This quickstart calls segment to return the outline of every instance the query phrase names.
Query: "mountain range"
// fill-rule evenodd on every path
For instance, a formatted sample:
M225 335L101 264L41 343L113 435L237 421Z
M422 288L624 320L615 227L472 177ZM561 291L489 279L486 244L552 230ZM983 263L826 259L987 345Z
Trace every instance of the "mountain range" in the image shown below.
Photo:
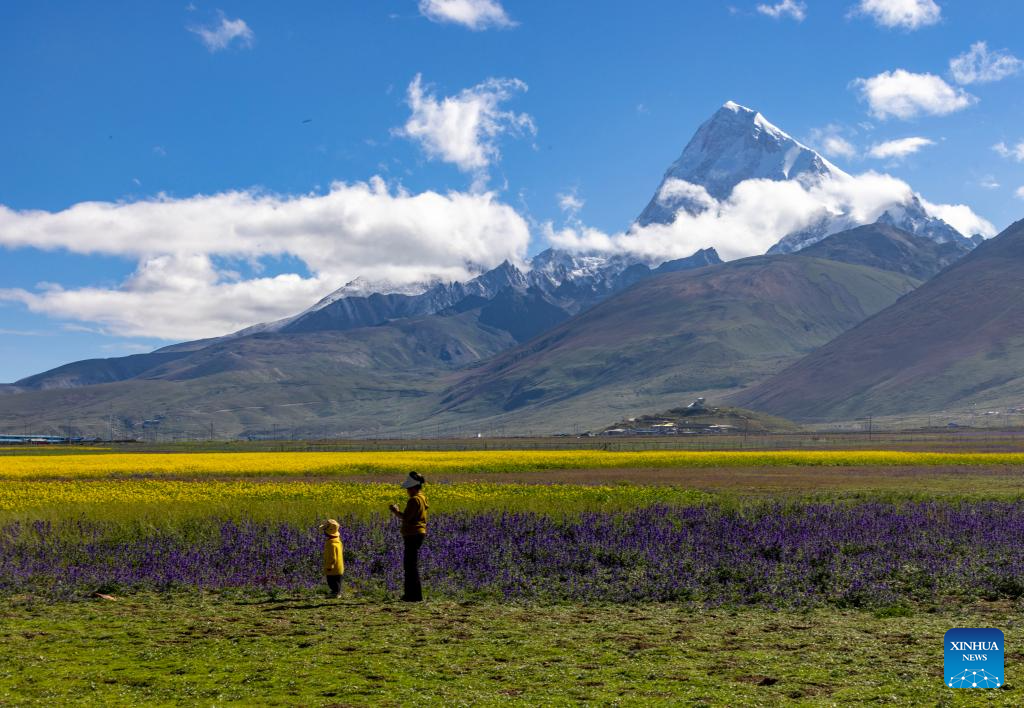
M354 280L299 314L216 338L172 345L148 354L71 363L0 388L0 429L22 430L25 419L62 427L72 418L77 431L93 434L115 427L131 436L146 426L185 430L215 425L219 436L260 435L282 426L295 436L421 434L453 429L554 432L568 425L598 427L633 413L672 408L693 394L734 395L749 405L799 418L844 415L857 408L824 401L802 410L785 382L800 366L889 312L992 250L931 215L914 195L887 207L873 224L859 225L853 213L831 213L813 226L783 235L767 255L723 263L713 248L668 263L626 254L580 253L550 248L521 265L506 262L467 281L400 286ZM667 173L636 225L670 222L678 212L701 213L748 179L793 180L808 188L850 176L749 109L729 101L703 124Z
M474 420L520 422L540 428L544 421L572 420L589 427L632 411L663 409L698 394L713 397L766 377L892 303L918 285L918 280L904 274L836 261L799 256L762 256L651 278L561 324L541 336L498 355L469 371L444 393L437 414L457 414Z

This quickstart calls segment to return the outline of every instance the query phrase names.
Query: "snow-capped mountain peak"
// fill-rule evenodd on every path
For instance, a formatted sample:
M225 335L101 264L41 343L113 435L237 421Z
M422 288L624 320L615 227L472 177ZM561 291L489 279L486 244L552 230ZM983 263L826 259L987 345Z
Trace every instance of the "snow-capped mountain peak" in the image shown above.
M680 156L666 172L654 196L636 221L639 226L673 223L680 211L695 215L714 208L729 198L737 184L749 180L796 181L808 191L829 194L833 187L847 185L856 179L770 122L759 112L729 100L711 118L701 125ZM968 240L947 223L933 215L917 195L903 193L875 214L879 221L940 242ZM779 233L778 242L769 253L793 252L808 246L833 233L862 225L864 217L855 209L826 198L821 205L822 217L812 225L792 233Z
M799 142L770 122L761 113L729 100L707 121L701 125L680 156L666 172L655 195L636 221L641 227L653 223L671 223L680 209L696 214L708 208L708 200L700 193L684 187L689 184L701 187L714 200L727 199L736 185L748 179L799 180L807 184L826 177L845 176L844 172L813 150Z
M438 280L407 283L396 283L386 280L372 280L359 276L326 296L307 309L295 316L270 325L275 331L285 326L297 318L323 309L343 299L358 297L367 297L374 294L395 294L412 296L422 294L439 284Z

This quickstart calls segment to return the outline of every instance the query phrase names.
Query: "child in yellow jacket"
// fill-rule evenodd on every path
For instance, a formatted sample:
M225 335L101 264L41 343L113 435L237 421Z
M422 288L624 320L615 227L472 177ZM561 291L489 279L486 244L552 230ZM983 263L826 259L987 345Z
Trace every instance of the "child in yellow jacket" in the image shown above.
M339 533L339 523L333 519L328 519L318 527L324 533L323 560L323 568L331 595L336 598L341 597L341 579L344 571L343 547Z

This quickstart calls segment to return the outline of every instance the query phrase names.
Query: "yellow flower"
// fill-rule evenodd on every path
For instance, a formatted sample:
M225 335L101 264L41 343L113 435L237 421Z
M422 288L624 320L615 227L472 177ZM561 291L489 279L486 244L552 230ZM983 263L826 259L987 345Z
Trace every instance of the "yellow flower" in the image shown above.
M659 451L619 452L598 450L552 451L439 451L178 453L169 454L120 453L80 455L41 454L0 457L0 479L69 479L127 477L181 478L307 476L311 477L392 474L400 476L413 469L427 474L451 472L513 472L535 470L608 468L661 468L841 466L1024 465L1024 453L946 453L883 451Z

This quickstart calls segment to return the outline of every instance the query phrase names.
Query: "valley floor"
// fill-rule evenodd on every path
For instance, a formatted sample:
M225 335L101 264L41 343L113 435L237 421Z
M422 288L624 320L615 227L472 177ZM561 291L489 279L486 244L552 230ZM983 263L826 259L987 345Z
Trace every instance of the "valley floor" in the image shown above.
M428 600L421 606L362 599L329 600L317 595L230 595L171 593L53 602L20 595L0 600L0 705L399 705L541 704L830 705L882 702L897 705L1021 705L1023 605L1002 602L875 610L770 611L765 609L701 610L679 605L501 605ZM1001 689L948 689L942 684L943 632L956 627L1001 627L1006 635L1007 684Z

